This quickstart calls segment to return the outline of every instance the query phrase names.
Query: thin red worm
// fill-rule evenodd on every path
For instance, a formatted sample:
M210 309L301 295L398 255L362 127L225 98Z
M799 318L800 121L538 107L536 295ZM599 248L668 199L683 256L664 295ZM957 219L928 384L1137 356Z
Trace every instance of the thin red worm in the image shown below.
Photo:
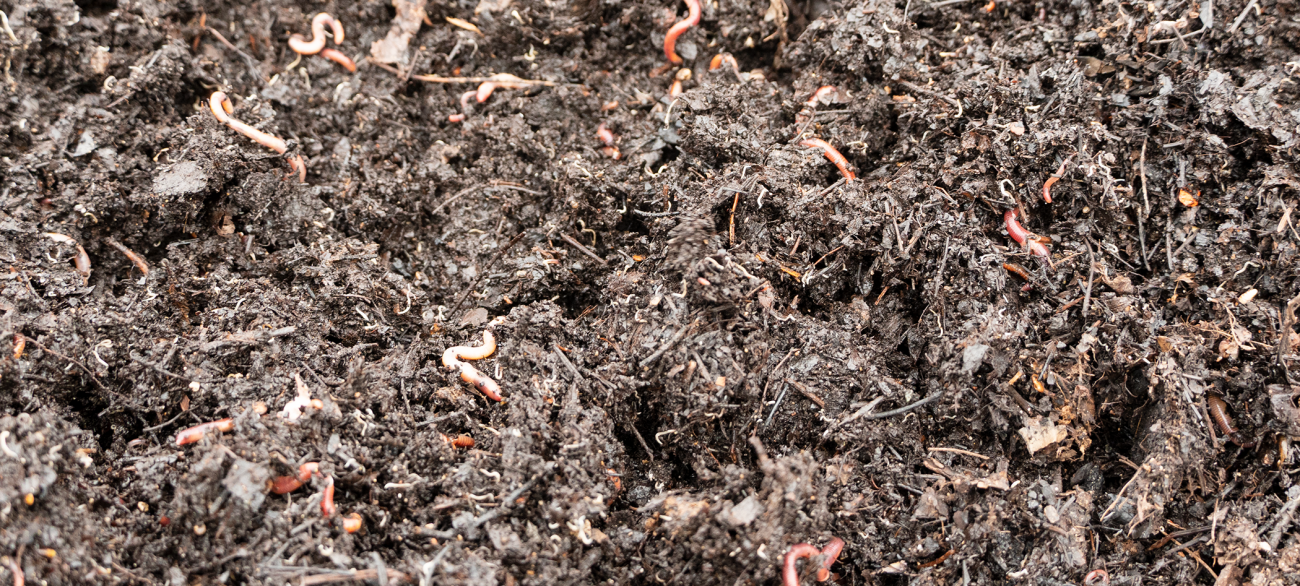
M281 154L287 153L287 145L282 139L261 131L230 116L233 111L233 104L224 92L218 91L212 94L210 98L210 110L218 121L258 143ZM296 155L290 162L291 167L299 172L300 182L305 182L306 168L301 156Z
M310 462L300 465L297 476L286 476L276 477L272 482L272 492L275 494L284 494L294 491L308 481L313 474L318 472L320 465L316 462Z
M320 502L322 516L328 518L333 516L337 510L334 501L334 482L332 477L326 476L326 485L322 493L322 498Z
M347 515L341 519L341 527L348 533L354 533L358 531L362 528L363 524L362 518L359 514L354 512Z
M615 160L620 159L621 153L615 145L616 137L613 132L608 129L603 121L598 127L597 132L597 136L605 146L601 150L603 154Z
M1106 586L1109 584L1109 577L1107 572L1103 569L1095 569L1087 574L1084 579L1084 585L1091 586L1097 585Z
M846 159L837 149L827 142L818 138L803 139L799 144L802 146L822 149L829 160L834 163L846 180L850 181L856 178Z
M783 586L799 586L799 573L797 569L797 561L802 558L811 558L819 555L823 557L822 567L817 569L816 576L817 581L826 581L829 577L829 569L835 562L845 543L841 539L835 538L820 550L809 544L803 543L793 545L784 557L783 574Z
M323 12L318 14L313 18L311 28L313 35L312 41L308 41L301 35L295 34L291 36L288 42L291 49L299 54L312 55L319 53L324 49L326 42L324 27L329 24L333 32L335 45L340 44L344 41L344 31L341 24L329 14Z
M7 564L9 569L13 574L13 586L25 586L25 576L18 560L10 559Z
M816 106L821 100L825 96L839 92L835 86L827 85L819 88L804 102L809 106Z
M350 72L355 73L357 68L355 62L345 54L332 48L326 48L319 51L319 56L338 63Z
M1068 157L1061 165L1055 174L1051 176L1044 182L1043 191L1043 198L1046 203L1052 203L1050 191L1052 186L1063 177L1066 167L1071 157Z
M226 418L218 420L204 423L185 429L178 433L175 439L177 446L182 446L196 442L203 438L209 430L215 430L228 433L234 429L233 418Z
M463 434L450 441L452 446L459 448L469 448L475 445L474 439L469 436Z
M738 62L731 53L719 53L712 58L710 62L709 71L715 71L728 64L739 78L740 73Z
M137 268L142 274L147 276L149 272L149 267L144 259L123 245L115 239L110 237L106 240L110 245L125 255Z
M1009 209L1004 214L1004 220L1009 234L1015 241L1023 246L1027 246L1031 253L1037 256L1044 257L1050 257L1050 252L1040 239L1022 227L1017 220L1018 212L1014 209Z
M459 370L462 380L472 385L490 399L501 402L500 389L499 385L493 380L462 360L477 360L486 358L496 351L496 344L494 335L489 331L485 330L483 334L484 341L483 345L475 347L463 346L457 346L447 349L443 355L443 365L451 370Z
M1231 441L1240 446L1245 446L1244 442L1238 430L1234 428L1232 418L1227 412L1227 406L1225 401L1221 397L1210 395L1207 401L1209 414L1224 435Z
M676 39L690 28L699 24L701 13L700 5L698 0L684 0L688 8L689 12L687 18L673 25L666 34L663 47L666 58L673 64L679 64L683 63L683 59L675 52Z

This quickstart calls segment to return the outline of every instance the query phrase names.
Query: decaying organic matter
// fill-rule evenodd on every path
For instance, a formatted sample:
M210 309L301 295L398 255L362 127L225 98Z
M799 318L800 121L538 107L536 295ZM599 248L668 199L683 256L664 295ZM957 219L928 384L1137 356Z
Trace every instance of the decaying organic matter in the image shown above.
M1296 438L1300 438L1300 149L1300 73L1295 6L1278 0L725 2L480 0L476 2L0 0L0 584L399 584L818 584L1289 584L1300 571ZM291 49L313 53L358 58L353 71Z

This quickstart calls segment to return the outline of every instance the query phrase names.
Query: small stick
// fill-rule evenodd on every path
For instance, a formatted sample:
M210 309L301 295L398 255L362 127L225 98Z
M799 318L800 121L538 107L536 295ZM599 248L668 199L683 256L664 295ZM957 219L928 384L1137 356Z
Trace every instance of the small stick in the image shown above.
M961 103L957 100L920 87L906 81L899 80L897 83L909 89L909 90L943 100L956 107L958 111L955 117L961 118L964 112ZM937 4L932 4L931 7L937 7L946 3L942 2Z
M520 232L504 247L497 251L494 256L489 262L486 268L480 272L473 284L463 293L449 313L454 314L464 302L467 297L477 286L482 279L495 265L502 255L516 244L525 234L525 232Z
M526 86L537 85L552 87L559 85L557 82L522 79L509 74L498 74L488 77L447 77L423 74L411 75L411 79L432 83L466 83L503 82L515 84L519 87L508 87L501 85L504 89L521 89ZM401 74L395 69L391 69L395 73Z
M1293 334L1292 329L1296 322L1296 311L1300 306L1300 294L1298 294L1283 307L1282 314L1282 326L1280 332L1281 339L1277 343L1278 352L1277 355L1278 366L1282 369L1290 384L1291 379L1284 360L1290 345L1290 336Z
M1234 33L1247 16L1251 9L1256 7L1258 0L1251 0L1244 8L1228 29L1227 32L1230 35Z
M608 265L607 261L573 238L566 233L561 232L560 235L563 240L576 248L589 257L599 262L603 265Z
M131 260L144 276L148 276L149 268L146 262L142 258L110 236L106 241L113 247L120 251L130 260Z
M805 396L817 404L819 408L825 409L825 404L823 400L815 394L805 385L796 381L787 378L784 380L792 385Z
M688 333L698 322L698 319L687 326L682 326L666 343L661 346L650 356L640 362L639 365L642 369L646 368L656 361L669 349L685 337Z
M1091 294L1095 272L1095 263L1091 246L1085 241L1085 245L1088 249L1090 265L1089 266L1089 275L1082 308L1082 316L1087 317L1089 313Z
M261 79L265 79L260 71L256 67L257 61L238 48L229 41L218 31L210 27L204 26L203 29L210 33L220 42L225 46L235 52L244 60L246 65L255 78Z
M950 452L979 458L983 460L988 460L990 457L973 452L955 448L939 447L930 447L927 451L942 452Z
M943 396L943 392L941 391L901 408L889 411L862 416L865 420L872 420L881 419L907 413L936 401Z
M738 205L739 196L741 192L737 191L733 199L733 204L730 211L729 228L729 237L730 245L734 247L735 245L735 212Z

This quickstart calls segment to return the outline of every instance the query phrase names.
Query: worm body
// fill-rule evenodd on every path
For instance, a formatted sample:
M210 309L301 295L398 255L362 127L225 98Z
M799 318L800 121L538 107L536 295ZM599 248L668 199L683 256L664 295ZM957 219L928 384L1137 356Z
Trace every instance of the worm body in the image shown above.
M598 127L596 132L597 136L605 146L614 146L616 138L613 132L607 128L607 126L602 122Z
M20 359L24 351L26 343L26 337L21 334L14 333L13 338L13 356L14 360Z
M1226 402L1221 398L1217 396L1210 396L1207 401L1208 409L1211 418L1217 425L1224 436L1234 443L1240 446L1245 445L1241 435L1238 430L1234 428L1232 418L1228 415Z
M300 487L308 481L313 474L318 472L320 465L316 462L309 462L301 465L296 476L286 476L276 477L272 482L272 492L275 494L285 494L293 491Z
M1089 572L1084 579L1084 584L1087 586L1107 586L1109 583L1109 577L1107 572L1103 569L1096 569Z
M697 25L700 20L701 10L700 5L698 0L684 0L688 8L689 12L687 18L673 25L666 34L664 41L664 52L667 59L674 64L679 64L683 63L683 59L675 52L675 45L677 38L690 28Z
M811 558L817 556L822 556L822 567L818 568L816 574L816 580L820 582L828 579L830 575L830 567L834 564L844 545L843 540L834 537L821 551L809 544L803 543L793 545L784 557L783 572L783 586L799 586L799 574L797 568L797 560L804 558Z
M116 240L108 237L107 242L112 246L121 252L139 269L142 274L147 276L149 272L149 268L144 259Z
M838 91L835 86L827 85L819 88L806 100L806 105L811 107L819 104L824 97L837 93Z
M459 370L462 380L472 385L490 399L500 402L504 400L500 395L500 386L490 378L462 360L478 360L488 357L496 351L496 344L494 336L490 331L485 330L483 334L484 341L483 345L475 347L463 346L457 346L447 349L443 355L443 365L450 370Z
M209 430L215 430L223 432L228 432L233 430L234 426L232 417L200 424L186 429L178 433L175 439L177 445L182 446L196 442L203 438Z
M211 112L218 121L225 124L233 130L242 134L256 142L281 154L287 152L287 144L282 139L261 131L230 116L233 111L233 105L224 92L218 91L211 95L209 104ZM299 173L300 182L305 182L306 170L305 164L301 156L295 155L290 161L290 166Z
M725 66L729 66L738 78L740 75L739 64L733 55L729 53L719 53L712 58L710 62L709 71L715 71Z
M320 505L322 516L326 518L332 517L336 512L336 506L334 502L334 482L332 477L327 477L326 485L322 493L322 497Z
M361 529L363 525L362 517L359 514L354 512L343 517L341 521L342 528L348 533L355 533Z
M357 68L355 62L345 54L333 48L324 48L319 53L320 56L339 64L353 74Z
M846 180L850 181L856 178L846 159L837 149L827 142L818 138L803 139L799 144L802 146L822 149L829 160L834 163Z
M475 444L474 440L470 436L462 434L450 442L453 447L460 448L472 448Z
M327 25L331 27L336 45L344 42L344 31L341 24L329 14L323 12L318 14L313 18L311 27L313 35L312 41L308 41L301 35L295 34L291 36L288 42L291 49L299 54L312 55L319 53L324 49L326 42L324 27Z
M1050 257L1050 253L1039 237L1031 233L1020 225L1017 219L1017 212L1014 208L1004 212L1004 219L1008 233L1016 242L1028 248L1032 254L1042 257Z
M1051 176L1044 182L1043 191L1043 198L1046 203L1052 203L1050 191L1052 186L1063 177L1066 166L1071 158L1068 157L1061 165L1055 174Z

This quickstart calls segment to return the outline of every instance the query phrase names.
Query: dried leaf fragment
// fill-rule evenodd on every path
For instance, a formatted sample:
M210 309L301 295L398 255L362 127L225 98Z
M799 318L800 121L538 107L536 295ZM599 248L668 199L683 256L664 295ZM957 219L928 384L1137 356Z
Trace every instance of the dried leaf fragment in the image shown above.
M1199 190L1195 196L1188 191L1180 188L1178 194L1178 201L1186 207L1195 207L1199 204L1198 197L1200 193Z

